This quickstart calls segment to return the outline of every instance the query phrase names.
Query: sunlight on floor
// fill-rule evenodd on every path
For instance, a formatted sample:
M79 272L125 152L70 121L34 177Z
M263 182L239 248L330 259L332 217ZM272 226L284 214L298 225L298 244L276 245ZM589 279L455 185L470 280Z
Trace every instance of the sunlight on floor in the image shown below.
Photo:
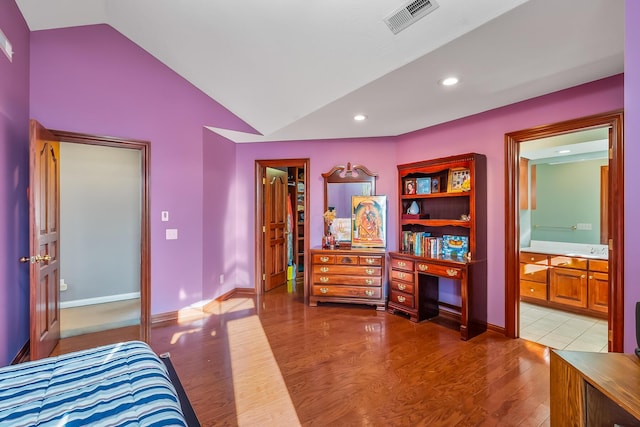
M227 323L234 389L237 412L238 426L275 425L300 426L299 420L285 383L258 317L254 315L240 319L231 320Z

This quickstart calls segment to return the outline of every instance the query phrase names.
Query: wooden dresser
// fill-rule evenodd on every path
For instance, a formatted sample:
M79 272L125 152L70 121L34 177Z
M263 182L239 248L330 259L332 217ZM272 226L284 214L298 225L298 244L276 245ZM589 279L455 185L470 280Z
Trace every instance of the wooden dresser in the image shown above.
M360 304L375 305L377 310L385 310L386 305L385 284L385 249L364 249L353 248L349 249L314 249L310 250L311 258L311 278L309 294L309 306L317 306L318 302L330 302Z

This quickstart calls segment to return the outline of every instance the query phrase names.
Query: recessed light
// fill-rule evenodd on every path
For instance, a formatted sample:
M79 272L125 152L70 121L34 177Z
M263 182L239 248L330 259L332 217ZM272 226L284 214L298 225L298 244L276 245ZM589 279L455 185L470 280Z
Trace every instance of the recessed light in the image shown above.
M456 77L448 77L442 80L441 80L440 84L444 86L451 86L456 85L459 81L460 80Z
M366 120L367 116L363 114L358 114L353 117L353 119L356 121L362 121Z
M568 149L565 149L557 151L558 154L566 154L571 152L572 151Z

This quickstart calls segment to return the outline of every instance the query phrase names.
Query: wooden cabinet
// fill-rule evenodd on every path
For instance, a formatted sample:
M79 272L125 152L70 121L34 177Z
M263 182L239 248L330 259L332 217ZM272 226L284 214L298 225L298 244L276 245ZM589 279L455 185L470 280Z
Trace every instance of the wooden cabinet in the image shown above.
M388 311L395 313L404 313L412 322L443 315L456 319L460 324L461 339L468 339L486 330L487 319L486 222L486 159L484 155L472 153L408 164L398 165L399 223L398 251L389 253L390 264ZM461 300L457 304L441 301L438 293L443 282L439 279L446 279L446 285L456 287Z
M554 308L563 309L582 314L605 317L608 311L608 296L609 292L608 277L608 260L592 259L562 255L545 254L522 252L520 256L520 296L521 300Z
M316 307L319 302L331 302L375 305L378 310L384 310L386 306L385 283L385 251L381 249L364 249L353 248L344 250L336 249L311 249L311 282L309 304Z

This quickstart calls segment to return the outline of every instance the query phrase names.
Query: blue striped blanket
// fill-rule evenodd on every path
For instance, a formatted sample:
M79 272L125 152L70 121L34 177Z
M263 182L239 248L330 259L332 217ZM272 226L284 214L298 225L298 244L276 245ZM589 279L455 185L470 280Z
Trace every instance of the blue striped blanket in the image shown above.
M177 395L163 363L144 342L132 341L0 368L0 426L186 426Z

